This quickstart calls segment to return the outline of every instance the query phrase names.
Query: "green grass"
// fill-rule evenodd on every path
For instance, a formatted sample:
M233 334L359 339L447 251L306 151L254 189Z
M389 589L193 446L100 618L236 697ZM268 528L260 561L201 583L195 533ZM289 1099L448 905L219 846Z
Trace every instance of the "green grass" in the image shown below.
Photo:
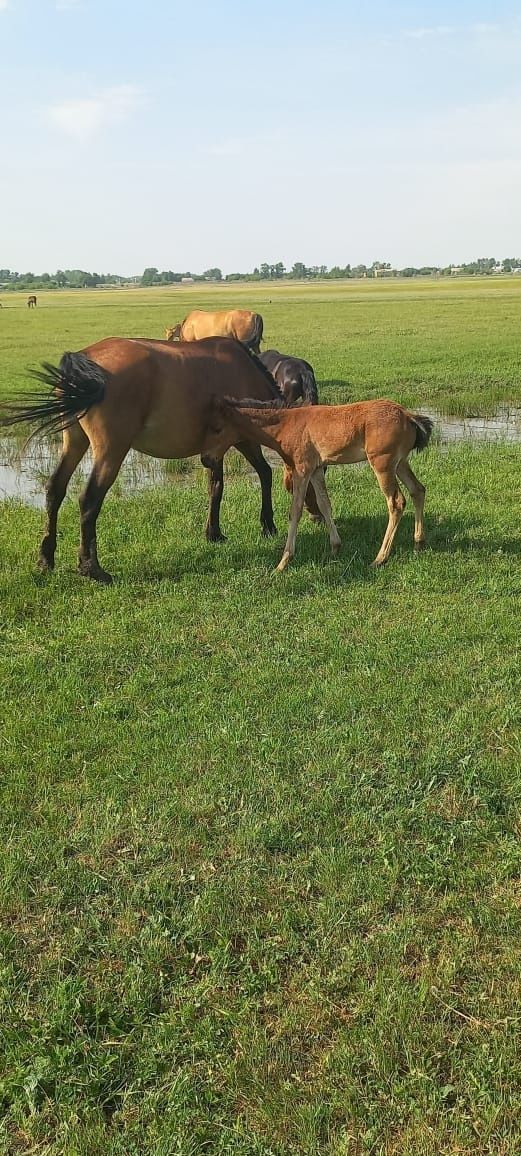
M519 987L521 975L520 706L521 485L518 447L462 446L446 452L433 445L414 465L427 487L427 551L414 557L410 502L388 567L370 569L387 521L384 502L369 468L331 469L327 481L343 543L340 561L331 563L326 533L303 517L293 566L274 577L287 516L287 497L275 477L277 541L258 535L259 488L240 474L227 480L222 520L229 542L213 549L202 540L207 500L204 474L138 496L109 495L99 521L99 559L117 578L111 589L86 582L75 574L78 530L77 501L64 503L55 574L44 578L33 565L42 526L41 513L10 501L0 507L0 758L2 793L0 856L0 1153L80 1156L519 1156ZM136 301L136 331L159 331L172 295L91 294L50 296L32 313L15 304L0 320L19 327L2 365L23 364L129 326L128 312ZM277 294L272 331L282 343L315 341L323 378L345 380L354 338L339 339L352 305L382 318L387 308L436 306L435 291L414 287L414 303L402 287L327 289L337 332L335 361L312 318L323 287L301 291L286 285ZM469 288L465 307L494 312L496 286ZM425 370L448 380L457 327L455 320L443 362ZM377 363L391 379L397 334L390 333ZM488 338L477 327L473 356L484 381ZM369 372L372 357L358 336L357 373ZM411 385L411 405L434 400ZM298 331L299 308L309 319Z
M450 413L490 413L502 402L521 402L518 366L518 338L521 310L521 278L510 278L406 282L358 282L307 284L212 286L177 289L46 292L38 295L38 309L27 310L25 294L4 294L0 320L0 397L26 387L25 367L44 359L57 361L65 349L77 349L108 335L145 335L162 338L165 326L182 318L192 307L225 308L235 303L261 310L265 323L266 348L271 345L307 358L314 365L324 400L344 401L364 397L389 395L408 405L430 404Z

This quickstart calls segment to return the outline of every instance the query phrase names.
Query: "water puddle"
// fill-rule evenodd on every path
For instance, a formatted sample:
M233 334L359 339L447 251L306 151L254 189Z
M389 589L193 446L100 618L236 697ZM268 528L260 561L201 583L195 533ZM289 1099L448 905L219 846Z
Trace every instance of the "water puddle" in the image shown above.
M15 498L29 505L41 508L45 506L45 483L53 471L60 457L60 442L56 440L32 441L27 444L22 440L12 437L0 437L0 500ZM194 475L199 462L197 458L174 461L152 458L130 450L119 474L114 489L123 492L135 492L152 487L171 483L182 484ZM69 487L70 494L76 497L91 469L91 458L89 452L77 468Z
M25 442L21 438L0 436L0 499L15 498L33 506L43 508L45 504L44 487L59 458L61 444L56 440L48 440ZM447 445L456 442L481 441L503 443L521 443L521 406L499 408L493 417L464 417L445 415L427 408L422 410L435 421L435 436L438 444ZM124 463L114 487L122 493L134 492L164 484L184 484L194 476L199 466L199 458L185 459L180 462L152 458L131 450ZM74 475L69 492L76 496L90 470L90 455L87 454ZM233 450L227 457L227 474L251 473L251 467ZM276 454L264 451L272 465L280 466L280 460Z
M451 415L447 415L428 409L423 410L435 423L435 433L438 443L445 444L464 441L480 441L504 443L521 443L521 406L506 406L499 408L492 417L472 416L466 417Z

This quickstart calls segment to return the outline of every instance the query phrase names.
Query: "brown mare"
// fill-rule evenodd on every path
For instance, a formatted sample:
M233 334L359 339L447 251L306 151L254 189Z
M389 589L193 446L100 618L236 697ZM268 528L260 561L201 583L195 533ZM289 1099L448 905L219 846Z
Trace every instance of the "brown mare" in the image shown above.
M410 412L392 401L378 400L335 406L318 406L287 409L283 403L259 402L246 403L227 398L215 402L216 425L221 420L223 428L216 452L222 452L239 437L257 438L260 443L277 451L293 474L293 492L288 535L283 555L277 569L283 572L294 555L296 534L308 484L312 482L319 507L329 530L332 553L337 556L341 543L332 515L323 469L325 465L353 463L368 460L386 499L389 514L387 527L381 547L374 561L375 566L383 565L389 557L394 537L405 507L405 499L398 485L398 477L411 494L415 512L414 545L419 550L425 542L423 515L425 489L415 476L407 460L412 449L423 450L429 442L433 426L431 418Z
M80 500L81 530L79 573L104 583L112 580L98 563L96 544L96 523L105 495L111 487L130 448L160 458L177 458L201 454L204 464L212 468L211 501L206 535L212 540L220 538L219 513L223 484L222 457L216 460L212 452L216 439L213 411L215 399L231 393L240 399L253 396L274 403L281 397L267 369L238 342L220 338L193 343L170 344L142 339L107 338L77 353L65 353L58 369L45 364L45 371L34 375L50 389L20 404L4 407L3 426L29 421L40 431L63 430L62 457L47 486L47 525L40 549L39 564L44 571L54 568L58 512L72 474L90 446L93 458L93 469ZM234 444L258 472L262 489L261 524L266 535L275 533L271 497L271 468L263 457L258 439L240 438Z
M37 297L34 295L30 295L27 301L27 305L29 308L38 306L37 305Z
M193 342L211 336L231 337L240 342L255 353L260 354L260 344L263 334L263 320L261 316L248 310L235 309L228 311L209 312L201 310L193 310L180 325L165 330L165 335L168 341L180 340Z

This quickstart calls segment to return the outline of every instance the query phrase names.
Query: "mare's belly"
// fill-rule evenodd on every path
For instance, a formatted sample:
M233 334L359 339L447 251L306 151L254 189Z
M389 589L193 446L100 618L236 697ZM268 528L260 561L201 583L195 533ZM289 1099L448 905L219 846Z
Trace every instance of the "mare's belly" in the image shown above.
M201 452L204 437L205 425L201 419L201 415L189 415L180 410L173 414L161 413L150 417L132 443L132 448L150 456L162 458L179 458L193 456Z

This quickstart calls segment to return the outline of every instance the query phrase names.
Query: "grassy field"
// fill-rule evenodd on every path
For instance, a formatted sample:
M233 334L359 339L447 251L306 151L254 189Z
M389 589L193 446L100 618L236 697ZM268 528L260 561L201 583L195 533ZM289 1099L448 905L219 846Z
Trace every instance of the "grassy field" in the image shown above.
M236 303L261 311L265 322L265 347L273 346L307 358L314 365L324 399L343 401L351 398L388 395L410 405L426 400L448 413L490 413L502 402L521 401L519 370L519 334L521 323L521 277L503 279L376 282L263 285L250 284L145 290L112 290L38 293L38 309L27 310L25 294L3 294L0 315L0 397L24 387L26 366L44 358L57 361L65 349L77 349L107 335L144 335L163 338L164 327L181 319L192 307L225 308Z
M381 495L368 469L332 469L327 480L343 542L340 561L331 563L325 531L303 519L294 566L283 577L271 575L283 540L265 541L258 534L259 490L246 476L229 479L222 510L228 543L212 549L202 539L206 497L203 475L141 495L108 497L99 523L100 559L117 578L111 589L81 581L74 572L78 533L77 504L65 502L55 575L44 578L33 568L42 514L15 503L3 503L0 520L2 837L0 843L0 1152L56 1156L519 1156L521 920L520 714L521 478L518 447L462 446L447 452L433 446L414 465L427 487L427 551L413 557L410 503L387 569L370 570L387 519ZM513 316L521 286L505 286L294 288L255 292L271 340L313 357L321 381L347 382L355 395L368 395L401 378L394 395L416 404L464 405L520 398L513 383ZM185 310L193 294L44 295L36 312L11 298L1 317L3 393L17 384L14 369L111 332L155 333ZM276 521L284 530L288 500L275 480ZM448 393L458 360L467 368L460 392ZM326 339L326 316L335 318L334 354Z

